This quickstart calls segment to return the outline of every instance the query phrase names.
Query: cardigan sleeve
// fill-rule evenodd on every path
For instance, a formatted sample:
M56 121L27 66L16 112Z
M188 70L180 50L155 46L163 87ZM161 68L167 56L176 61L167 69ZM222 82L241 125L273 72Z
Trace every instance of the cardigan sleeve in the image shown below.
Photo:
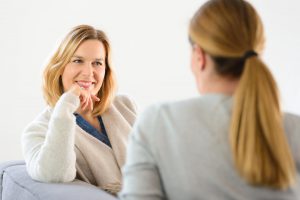
M76 123L74 114L80 103L79 97L70 92L65 92L60 98L51 112L50 108L47 109L31 123L27 126L22 135L22 147L23 153L26 163L28 173L34 180L45 182L68 182L74 180L76 173L76 157L74 149L75 133L75 127Z
M139 117L137 122L134 127L132 134L130 136L127 151L126 163L122 170L123 172L123 186L122 190L119 194L119 197L123 200L133 200L137 199L142 200L160 200L165 199L161 178L159 174L159 169L155 159L154 152L151 150L153 146L150 140L151 134L155 131L152 127L153 127L154 121L156 119L154 109L150 108Z

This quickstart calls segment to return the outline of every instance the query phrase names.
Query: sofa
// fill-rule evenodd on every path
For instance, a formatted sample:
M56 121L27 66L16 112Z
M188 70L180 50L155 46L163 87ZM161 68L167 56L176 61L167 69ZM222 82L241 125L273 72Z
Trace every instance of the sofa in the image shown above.
M82 181L76 180L70 183L44 183L36 181L30 178L26 170L25 161L8 161L0 164L0 200L116 200L117 198L94 186L86 183Z

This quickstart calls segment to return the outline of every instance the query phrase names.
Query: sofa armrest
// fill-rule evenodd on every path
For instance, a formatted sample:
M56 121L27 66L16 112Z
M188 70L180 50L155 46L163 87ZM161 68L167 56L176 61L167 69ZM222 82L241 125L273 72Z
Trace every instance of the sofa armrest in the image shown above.
M84 199L93 200L116 200L116 198L102 190L92 185L86 183L82 181L76 180L70 183L44 183L36 181L30 178L26 170L26 167L24 161L11 161L0 164L0 200L62 200L86 200Z

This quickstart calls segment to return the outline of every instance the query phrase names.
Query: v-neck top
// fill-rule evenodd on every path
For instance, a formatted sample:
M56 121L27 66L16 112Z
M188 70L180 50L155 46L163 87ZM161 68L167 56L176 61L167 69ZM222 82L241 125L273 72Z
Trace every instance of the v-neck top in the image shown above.
M111 144L107 135L103 121L101 116L99 116L97 117L98 121L100 124L102 132L100 132L88 122L81 116L77 113L74 113L74 114L76 117L76 122L78 126L91 135L107 145L107 146L111 147Z

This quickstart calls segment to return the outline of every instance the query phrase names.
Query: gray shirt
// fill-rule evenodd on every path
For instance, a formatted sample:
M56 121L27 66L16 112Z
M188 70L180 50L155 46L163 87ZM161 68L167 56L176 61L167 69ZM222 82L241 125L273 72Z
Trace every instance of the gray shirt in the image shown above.
M156 105L149 108L140 116L131 135L127 152L127 161L123 171L123 189L120 194L121 199L127 200L138 199L142 200L159 199L184 200L203 199L207 200L212 199L235 199L239 200L268 199L272 200L281 199L300 199L300 183L299 179L300 169L300 117L290 114L285 114L284 121L287 136L297 167L297 184L285 191L274 190L262 187L256 187L248 184L237 172L234 166L229 144L228 139L228 133L231 115L232 97L218 94L210 94L204 96L178 102L165 104Z

